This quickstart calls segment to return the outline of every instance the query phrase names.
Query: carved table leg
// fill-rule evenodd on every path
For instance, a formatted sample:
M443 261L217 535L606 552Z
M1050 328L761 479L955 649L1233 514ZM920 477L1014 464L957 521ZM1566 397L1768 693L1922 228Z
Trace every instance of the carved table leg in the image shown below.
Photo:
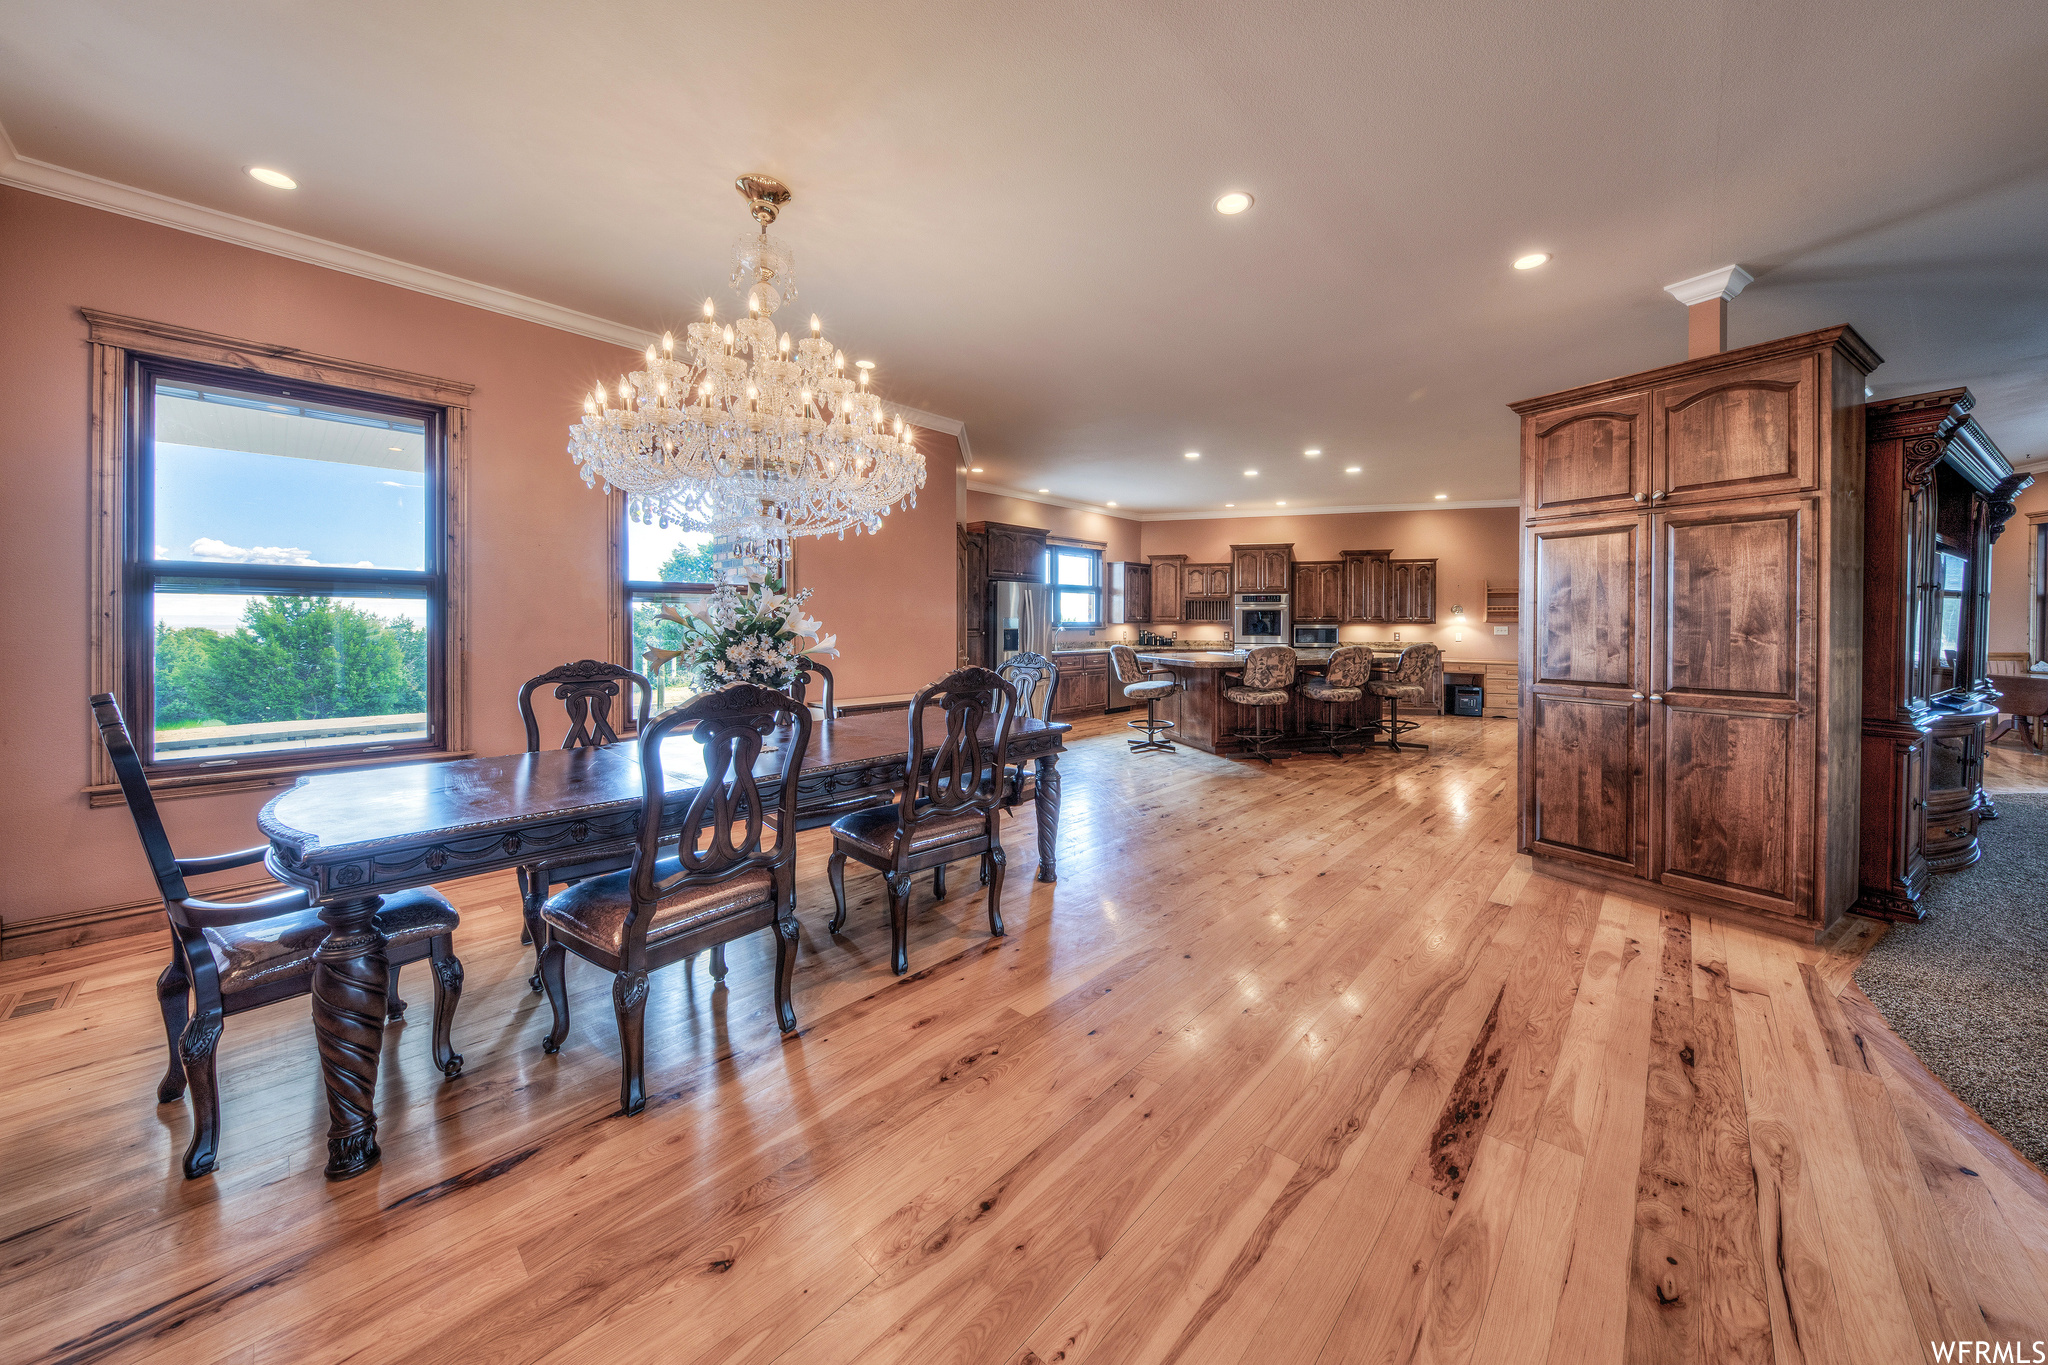
M1057 767L1058 754L1047 754L1036 759L1036 784L1035 803L1039 857L1038 881L1057 882L1056 852L1059 813L1060 779Z
M372 896L321 907L319 913L330 932L315 953L312 983L312 1009L330 1113L326 1175L331 1181L350 1178L372 1168L381 1156L375 1140L374 1096L385 1019L387 974L386 941L374 922L383 898Z

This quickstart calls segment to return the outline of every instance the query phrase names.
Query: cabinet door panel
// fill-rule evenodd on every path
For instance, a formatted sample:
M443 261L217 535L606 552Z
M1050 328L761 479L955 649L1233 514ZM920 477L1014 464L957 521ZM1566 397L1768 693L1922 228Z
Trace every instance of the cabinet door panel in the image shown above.
M1804 793L1794 763L1812 764L1811 754L1797 758L1802 727L1798 717L1666 704L1652 708L1662 775L1659 881L1777 913L1794 913L1801 897L1792 843L1802 823L1793 814Z
M1528 825L1533 851L1596 864L1633 875L1642 875L1642 757L1639 745L1639 704L1625 697L1614 699L1539 695L1533 698L1525 729L1528 772Z
M1639 500L1637 495L1648 493L1648 395L1640 392L1605 398L1581 407L1545 413L1525 420L1524 437L1526 452L1524 502L1531 515L1617 510Z
M1532 532L1534 558L1532 619L1536 658L1531 680L1539 683L1590 684L1633 688L1641 674L1638 605L1643 519L1631 517L1584 527L1576 525Z
M1667 517L1660 588L1667 603L1657 679L1658 689L1791 698L1798 688L1798 658L1807 641L1799 608L1802 574L1801 513L1796 507L1746 516L1689 521Z
M1807 357L1732 370L1686 384L1659 389L1654 396L1657 425L1654 435L1653 484L1667 502L1685 502L1814 488L1817 471L1814 430L1816 361Z

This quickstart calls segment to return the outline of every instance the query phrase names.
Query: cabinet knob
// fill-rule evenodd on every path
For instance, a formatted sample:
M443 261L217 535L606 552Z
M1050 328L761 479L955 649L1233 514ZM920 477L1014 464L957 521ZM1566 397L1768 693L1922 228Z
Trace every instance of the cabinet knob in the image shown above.
M1639 504L1646 501L1646 495L1640 492L1638 492L1633 495L1635 502Z
M1658 501L1664 499L1666 495L1665 491L1660 489L1652 491L1651 498L1652 501Z
M1631 692L1632 699L1637 700L1642 700L1646 697L1641 691Z
M1661 694L1657 694L1653 693L1648 697L1648 701L1652 703L1662 702L1664 700Z

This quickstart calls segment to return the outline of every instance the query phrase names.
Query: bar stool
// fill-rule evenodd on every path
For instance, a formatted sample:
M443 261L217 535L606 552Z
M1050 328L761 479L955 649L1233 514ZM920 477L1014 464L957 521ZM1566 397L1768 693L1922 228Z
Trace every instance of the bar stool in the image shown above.
M1308 674L1297 687L1304 701L1321 705L1321 720L1306 726L1310 742L1302 752L1325 752L1343 759L1342 742L1355 739L1364 731L1356 724L1339 724L1336 718L1337 707L1361 701L1371 668L1370 652L1366 647L1353 645L1333 651L1323 674Z
M1398 658L1386 679L1368 681L1366 689L1387 702L1389 713L1385 726L1388 737L1388 747L1397 751L1401 748L1399 735L1419 727L1420 722L1399 720L1400 701L1420 702L1426 698L1430 679L1440 665L1440 649L1433 643L1422 643L1409 646ZM1407 747L1428 749L1428 743L1412 743Z
M1285 738L1285 726L1278 719L1272 731L1265 728L1266 713L1274 708L1284 708L1291 702L1296 663L1294 650L1283 646L1263 646L1250 651L1235 686L1227 683L1222 692L1226 699L1240 706L1253 708L1254 726L1233 728L1231 734L1245 746L1250 755L1270 764L1273 760L1269 751Z
M1126 722L1129 728L1143 731L1144 738L1127 740L1130 752L1153 751L1173 752L1176 746L1160 737L1161 733L1176 728L1176 722L1157 718L1158 703L1182 691L1180 685L1167 670L1144 670L1133 649L1125 644L1111 646L1110 653L1118 684L1127 698L1146 703L1145 719Z

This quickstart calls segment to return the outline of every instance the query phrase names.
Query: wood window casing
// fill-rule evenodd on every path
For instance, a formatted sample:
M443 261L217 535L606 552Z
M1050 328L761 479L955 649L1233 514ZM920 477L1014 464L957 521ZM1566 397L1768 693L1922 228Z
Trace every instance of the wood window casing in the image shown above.
M455 381L82 308L88 326L92 610L89 649L90 690L120 697L133 725L149 723L147 709L136 704L150 684L152 634L136 625L148 604L138 600L133 537L137 532L136 511L149 492L136 481L139 426L150 405L134 400L133 385L156 373L182 373L261 390L284 382L317 391L322 398L375 403L431 415L438 430L428 449L439 464L440 494L429 518L428 575L400 575L433 580L429 596L430 650L429 743L396 750L282 751L203 770L180 764L153 764L150 784L158 799L289 786L304 772L464 756L467 752L465 563L468 402L473 386ZM337 576L283 566L222 564L216 577L285 587ZM89 738L87 798L92 806L118 805L123 799L104 749L95 733Z

